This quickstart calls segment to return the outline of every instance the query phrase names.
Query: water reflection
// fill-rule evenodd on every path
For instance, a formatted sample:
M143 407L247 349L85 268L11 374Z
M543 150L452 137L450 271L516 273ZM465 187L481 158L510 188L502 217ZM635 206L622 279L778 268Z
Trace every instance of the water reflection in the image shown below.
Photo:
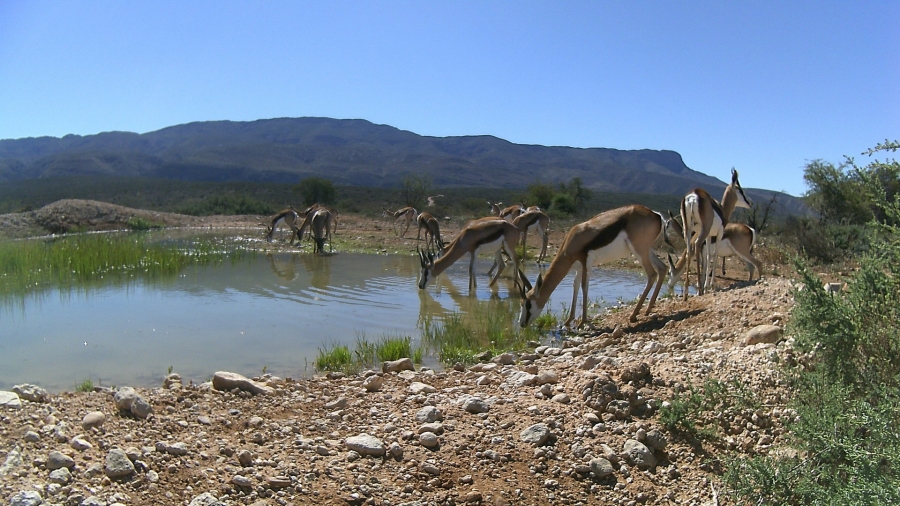
M339 254L320 256L305 252L249 255L235 262L189 267L173 278L112 283L85 291L52 291L11 304L0 304L0 390L29 381L54 391L69 390L87 378L106 385L156 386L170 366L189 380L203 382L218 370L228 370L251 376L266 370L276 375L297 377L312 373L310 365L321 347L344 343L352 348L361 335L373 341L383 336L411 336L416 347L425 322L440 322L455 314L470 315L480 311L500 311L513 322L519 305L519 295L509 269L494 287L487 287L488 258L476 261L479 288L469 296L467 264L463 262L448 269L426 291L417 288L419 261L415 255L388 255ZM592 277L591 294L603 295L608 300L636 297L644 283L635 273L609 271ZM536 279L537 269L532 264L525 269L529 279ZM557 299L567 302L570 293L563 289ZM549 304L554 312L562 308Z

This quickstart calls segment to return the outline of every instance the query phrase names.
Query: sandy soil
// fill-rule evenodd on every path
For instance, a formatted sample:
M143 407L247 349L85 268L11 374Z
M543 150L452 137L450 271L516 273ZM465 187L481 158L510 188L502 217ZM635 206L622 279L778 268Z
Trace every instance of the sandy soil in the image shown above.
M720 478L729 460L785 450L783 423L793 415L785 406L786 393L777 368L795 360L790 337L776 331L773 343L748 344L750 330L765 324L782 328L793 307L792 281L767 275L749 284L743 267L732 266L716 292L699 297L661 299L652 313L630 324L628 305L596 315L587 331L569 334L563 346L512 357L500 357L466 369L442 371L371 371L357 377L333 375L302 379L263 377L241 386L181 384L175 375L157 389L135 389L152 410L151 415L117 407L112 391L34 395L17 408L0 407L0 497L11 504L37 492L46 504L574 504L735 504ZM68 230L122 229L133 216L176 227L237 227L262 236L261 217L193 217L143 211L89 201L61 201L33 212L0 216L0 236L18 238ZM709 378L741 386L754 407L728 406L692 414L696 422L714 430L714 437L700 438L667 430L660 421L660 406ZM363 249L414 251L416 241L398 238L386 221L341 215L338 232L340 239ZM116 458L123 451L134 469L117 477ZM443 237L452 238L460 225L447 221ZM374 446L356 444L361 433L376 438ZM551 235L551 257L560 241L562 229ZM253 395L247 388L266 390Z

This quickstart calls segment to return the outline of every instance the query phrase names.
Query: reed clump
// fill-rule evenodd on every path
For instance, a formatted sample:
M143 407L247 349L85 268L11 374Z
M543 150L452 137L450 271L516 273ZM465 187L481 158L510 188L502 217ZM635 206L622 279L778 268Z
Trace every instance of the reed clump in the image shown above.
M515 319L519 309L518 301L500 300L486 306L480 306L468 314L453 313L440 322L426 321L423 325L422 335L423 343L435 353L442 364L449 366L459 363L466 365L479 362L481 356L487 352L493 355L511 351L520 351L527 348L529 342L539 341L543 339L542 330L532 325L523 329L517 327Z
M117 279L152 279L159 276L175 275L188 265L208 263L221 260L230 253L210 242L181 243L154 241L145 234L81 234L57 238L16 241L0 241L0 295L24 295L50 288L67 289L83 287L102 280Z

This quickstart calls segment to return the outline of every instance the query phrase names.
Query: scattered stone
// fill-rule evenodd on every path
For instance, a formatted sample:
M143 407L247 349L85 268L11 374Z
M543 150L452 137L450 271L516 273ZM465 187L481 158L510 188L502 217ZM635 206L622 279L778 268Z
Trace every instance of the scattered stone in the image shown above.
M141 419L145 419L149 417L153 412L153 408L146 400L139 396L134 400L131 406L130 410L132 414Z
M415 418L418 422L425 423L430 423L438 421L442 421L444 418L442 413L439 409L434 406L426 406L421 409L416 413Z
M6 391L0 391L0 406L9 408L18 409L22 407L21 399L19 397L17 393Z
M133 402L138 396L134 388L130 387L122 387L115 390L113 398L116 408L122 411L130 411Z
M555 370L543 370L538 373L537 378L537 383L541 385L548 384L555 384L559 382L559 377Z
M94 428L99 428L105 422L106 418L105 413L98 411L93 411L86 414L82 420L82 427L86 430ZM129 410L130 408L130 402L129 404Z
M50 472L49 477L49 482L61 485L67 485L72 478L72 474L68 468L63 467L63 468L56 469Z
M208 492L204 492L204 493L200 495L193 498L190 502L188 506L226 506L226 503L220 501L212 494Z
M182 380L180 374L176 373L169 373L164 379L163 384L163 388L169 390L169 389L176 390L183 388Z
M529 443L535 446L542 446L549 438L551 433L549 427L545 424L539 423L528 427L520 433L520 439L524 442Z
M415 395L424 394L428 394L433 393L437 391L433 386L420 382L412 382L409 387L409 392Z
M107 477L114 478L129 476L135 472L135 468L133 464L126 454L125 451L119 448L113 448L106 455L104 470Z
M239 374L229 372L219 371L214 374L212 381L212 385L214 389L222 391L229 391L235 389L252 393L257 395L262 394L269 395L274 393L274 389L268 386L256 382Z
M572 401L571 400L568 395L564 393L554 395L551 399L551 401L558 403L564 404L568 404Z
M238 453L238 460L239 464L243 467L249 467L253 465L253 454L247 450L243 450Z
M19 385L15 385L11 390L15 393L22 399L32 402L44 403L50 401L50 395L46 390L38 386L30 384L23 384Z
M653 468L657 465L657 460L652 451L644 444L634 439L630 439L625 441L623 453L626 460L630 465L634 465L641 470L648 470Z
M284 476L274 476L272 477L268 477L266 481L270 487L275 488L282 488L291 486L291 478Z
M363 381L363 387L366 391L370 392L374 392L379 391L382 389L384 382L383 376L377 375L367 376Z
M762 343L771 344L777 343L783 337L783 328L775 325L766 324L762 325L759 325L746 332L743 339L743 343L748 346Z
M386 452L384 443L379 438L364 433L357 436L353 436L346 438L344 442L348 449L353 450L364 456L384 456Z
M166 446L166 452L172 455L178 456L182 456L188 454L188 449L186 444L182 442L177 442Z
M420 464L420 469L425 472L434 476L437 476L441 474L441 470L436 464L432 462L427 461Z
M599 457L591 460L590 463L590 470L596 478L603 478L614 473L614 468L611 462L605 458Z
M469 397L463 401L462 408L467 412L476 414L488 412L490 408L487 402L479 398L473 397Z
M665 434L658 429L652 429L646 433L646 437L644 443L650 447L658 451L665 451L668 442Z
M32 491L22 491L17 493L10 497L9 504L11 506L39 506L43 504L43 500L39 492L31 490Z
M58 451L54 450L49 452L46 465L49 470L53 470L63 468L73 469L75 466L75 462L73 458Z
M382 373L391 373L398 372L406 370L414 370L414 364L410 358L403 358L398 360L392 361L387 361L383 362L382 367Z
M438 437L435 433L426 431L419 435L419 441L421 445L428 448L432 448L436 447L439 443Z
M232 478L231 482L235 485L239 487L244 487L248 488L252 487L253 483L251 479L242 475L236 475Z
M11 450L9 450L3 463L0 467L0 477L8 476L16 472L24 466L24 460L18 446L13 446Z

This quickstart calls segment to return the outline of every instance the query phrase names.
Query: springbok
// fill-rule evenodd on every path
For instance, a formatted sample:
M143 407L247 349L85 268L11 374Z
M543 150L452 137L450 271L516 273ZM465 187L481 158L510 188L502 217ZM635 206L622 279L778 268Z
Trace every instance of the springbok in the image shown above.
M696 257L698 276L698 293L702 295L707 288L715 289L715 271L709 272L710 260L717 258L716 248L721 242L725 227L735 207L751 208L752 202L746 197L738 179L738 172L732 168L732 182L725 189L721 204L714 199L703 189L697 188L686 195L682 200L680 209L687 257ZM689 267L685 271L684 290L683 299L687 299L689 280ZM700 247L701 242L706 244L706 249ZM716 243L712 244L712 237L716 237Z
M326 240L329 242L329 248L333 251L332 235L333 217L328 209L324 208L314 209L308 213L298 233L301 237L306 228L310 226L315 243L314 252L323 255L325 254L324 247Z
M405 220L405 227L402 233L399 234L402 239L409 229L412 222L419 215L415 208L408 206L395 211L391 211L383 207L383 212L382 217L392 219L392 227L396 233L396 225L398 221Z
M506 251L515 266L514 279L519 271L518 261L515 249L520 233L519 229L507 221L499 219L474 220L466 225L452 242L447 246L444 254L435 260L433 253L419 250L421 269L418 285L420 289L424 289L428 283L465 255L470 254L469 269L469 287L470 293L476 289L477 285L474 272L474 263L477 255L484 253L494 253L495 261L501 266L491 280L488 286L493 286L499 278L506 265L502 258L501 251Z
M652 310L666 275L666 267L651 248L663 230L665 217L641 205L631 205L607 211L571 228L566 235L560 248L544 275L539 275L533 288L524 274L520 274L522 282L522 302L519 322L521 327L527 326L540 314L553 291L573 267L575 271L572 302L568 317L563 325L568 326L574 318L579 287L583 293L581 326L587 322L588 294L588 285L591 267L633 255L639 259L647 276L647 283L630 317L631 323L635 321L652 285L656 282L656 286L649 303L645 314L649 314Z
M441 237L440 232L439 222L434 216L427 212L423 212L418 215L416 219L418 227L416 240L420 241L420 235L424 229L424 238L426 245L426 249L433 251L439 251L443 250L445 246Z
M524 264L527 253L527 233L529 228L537 228L537 230L542 242L541 250L537 262L542 262L546 255L549 238L549 217L541 211L538 207L534 206L517 217L511 222L522 232L522 238L521 242L523 249L523 254L522 263ZM498 267L498 263L496 261L489 270L488 275L492 274L494 269Z
M280 222L287 226L291 231L291 235L289 243L293 244L296 235L299 242L298 230L298 225L300 222L300 213L291 206L289 206L267 219L263 224L266 228L266 239L268 243L272 241L274 232Z
M749 274L748 281L752 281L754 272L758 273L757 278L761 277L762 269L761 262L752 255L752 250L756 240L756 233L754 229L743 223L728 223L725 227L723 238L717 249L717 255L722 261L724 271L725 258L732 256L737 256L744 262ZM688 263L688 257L685 250L677 262L673 262L670 254L668 258L669 267L668 274L668 288L669 292L673 291ZM676 220L670 219L666 224L677 231L681 232L681 226Z
M509 222L511 222L520 215L526 211L523 205L512 205L502 209L502 202L492 203L489 200L488 203L491 208L491 214L501 218Z
M538 235L541 239L541 249L537 261L539 264L543 261L546 255L549 238L549 226L550 218L537 207L533 206L513 220L513 224L522 231L523 261L524 263L527 250L527 233L530 228L536 228Z

